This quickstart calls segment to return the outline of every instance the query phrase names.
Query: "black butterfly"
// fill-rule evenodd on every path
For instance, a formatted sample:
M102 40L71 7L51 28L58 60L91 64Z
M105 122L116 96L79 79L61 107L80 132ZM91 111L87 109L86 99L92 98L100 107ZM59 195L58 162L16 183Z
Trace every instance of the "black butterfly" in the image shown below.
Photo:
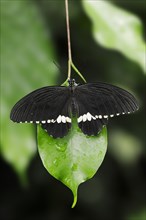
M62 86L49 86L38 89L34 91L27 95L15 104L11 112L10 117L12 121L20 123L32 123L41 124L43 129L47 131L50 136L51 134L54 138L63 137L66 135L71 127L72 121L72 117L75 116L77 117L78 125L84 134L89 135L97 135L107 123L109 118L112 117L124 114L128 114L134 112L138 109L138 105L136 100L134 96L128 92L118 87L105 83L100 82L96 83L76 84L75 80L73 79L68 81L69 85L68 87Z

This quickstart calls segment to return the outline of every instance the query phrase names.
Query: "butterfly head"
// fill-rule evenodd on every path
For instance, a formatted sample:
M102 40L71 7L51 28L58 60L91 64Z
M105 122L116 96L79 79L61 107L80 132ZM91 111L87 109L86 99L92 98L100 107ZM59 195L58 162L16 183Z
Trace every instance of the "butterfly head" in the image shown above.
M68 82L70 87L78 86L77 85L75 79L69 79Z

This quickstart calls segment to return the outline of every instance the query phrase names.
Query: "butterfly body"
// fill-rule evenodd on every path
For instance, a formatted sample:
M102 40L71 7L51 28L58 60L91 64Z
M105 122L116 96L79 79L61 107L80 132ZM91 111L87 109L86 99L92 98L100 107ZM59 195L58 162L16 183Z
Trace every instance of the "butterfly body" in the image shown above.
M103 126L107 125L108 119L115 116L132 113L138 109L138 105L136 100L134 96L125 90L115 86L105 83L100 83L102 82L95 83L77 84L74 79L68 81L69 85L68 87L62 86L49 86L38 89L32 92L24 97L13 106L10 117L12 121L20 123L30 123L41 124L42 128L46 130L48 134L53 136L54 138L63 137L66 135L71 127L72 121L72 116L77 118L78 125L84 134L89 135L97 135L101 131Z

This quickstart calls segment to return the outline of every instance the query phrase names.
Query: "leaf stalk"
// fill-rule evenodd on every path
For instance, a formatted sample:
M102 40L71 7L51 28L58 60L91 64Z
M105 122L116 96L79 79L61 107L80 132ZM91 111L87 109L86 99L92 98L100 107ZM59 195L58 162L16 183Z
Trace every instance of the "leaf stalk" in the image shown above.
M83 76L74 64L72 60L72 56L71 45L70 28L69 19L69 13L68 0L65 0L65 5L66 21L67 36L68 50L68 75L66 81L61 85L65 85L66 87L68 80L72 79L71 78L71 67L73 68L75 72L79 75L84 82L86 82L85 78Z

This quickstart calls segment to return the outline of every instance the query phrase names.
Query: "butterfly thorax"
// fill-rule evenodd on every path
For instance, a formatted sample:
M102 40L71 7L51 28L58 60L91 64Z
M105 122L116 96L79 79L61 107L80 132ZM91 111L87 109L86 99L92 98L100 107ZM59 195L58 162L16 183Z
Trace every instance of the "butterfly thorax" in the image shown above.
M76 101L74 96L74 92L78 84L75 82L75 79L72 79L68 80L70 92L71 92L71 106L69 107L71 107L70 111L72 116L76 116L77 112L77 106Z
M70 89L71 88L73 88L77 86L77 84L75 80L76 79L69 79L68 81Z

